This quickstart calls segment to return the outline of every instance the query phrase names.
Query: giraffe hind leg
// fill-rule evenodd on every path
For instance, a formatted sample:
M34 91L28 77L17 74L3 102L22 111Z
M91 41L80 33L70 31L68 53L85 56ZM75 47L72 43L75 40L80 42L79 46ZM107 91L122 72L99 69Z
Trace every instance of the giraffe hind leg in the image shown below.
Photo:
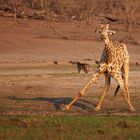
M129 101L130 99L130 97L128 87L128 83L129 69L129 63L127 61L124 65L124 85L127 92L127 97Z
M131 112L134 112L135 110L135 109L132 105L130 100L129 100L127 96L128 94L126 88L125 90L124 82L121 75L119 74L117 75L114 76L114 77L117 81L121 89L121 93L124 98L127 102L130 108Z

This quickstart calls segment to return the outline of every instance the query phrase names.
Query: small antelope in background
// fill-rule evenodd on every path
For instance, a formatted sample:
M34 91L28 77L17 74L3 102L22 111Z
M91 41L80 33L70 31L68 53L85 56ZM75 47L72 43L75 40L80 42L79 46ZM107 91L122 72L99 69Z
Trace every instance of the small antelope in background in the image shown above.
M78 73L82 72L80 71L82 70L86 73L88 73L90 70L91 69L89 64L85 63L82 63L78 61L69 61L69 63L74 64L78 65L77 66Z

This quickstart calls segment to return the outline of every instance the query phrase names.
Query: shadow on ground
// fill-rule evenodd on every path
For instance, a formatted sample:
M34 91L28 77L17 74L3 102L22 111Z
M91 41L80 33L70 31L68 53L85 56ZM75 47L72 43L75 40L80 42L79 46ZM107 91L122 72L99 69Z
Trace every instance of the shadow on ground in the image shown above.
M51 98L43 97L29 98L19 98L15 96L9 96L6 98L13 100L22 100L20 101L27 100L31 100L42 101L46 101L50 103L54 103L53 104L56 109L57 110L61 110L61 106L63 105L67 105L74 99L70 97L62 98ZM83 99L79 99L75 104L72 105L80 108L84 110L93 109L93 107L97 106L95 104L90 102Z

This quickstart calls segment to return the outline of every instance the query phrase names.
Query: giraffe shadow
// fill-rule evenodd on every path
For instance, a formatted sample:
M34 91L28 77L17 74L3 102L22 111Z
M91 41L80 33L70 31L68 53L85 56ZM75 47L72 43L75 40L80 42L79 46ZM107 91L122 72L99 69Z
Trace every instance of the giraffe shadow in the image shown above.
M61 106L63 105L67 105L74 99L70 97L63 98L59 97L61 98L54 97L54 98L43 97L27 98L21 98L14 96L8 96L7 98L11 100L24 101L46 101L53 104L56 110L61 110ZM79 99L73 106L78 107L84 110L93 109L94 106L95 108L96 104L92 103L89 101L83 99Z

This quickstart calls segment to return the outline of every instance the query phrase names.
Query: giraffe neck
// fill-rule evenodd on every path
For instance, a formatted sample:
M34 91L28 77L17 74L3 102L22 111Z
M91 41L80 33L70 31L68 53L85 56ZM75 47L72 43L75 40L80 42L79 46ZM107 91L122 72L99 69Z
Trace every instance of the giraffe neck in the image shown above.
M112 42L109 38L108 36L105 40L104 38L104 42L107 55L107 63L111 63L111 62L113 58L112 57L112 53L113 47Z
M109 45L113 42L109 39L108 35L104 40L105 47L106 46L111 46Z
M111 51L113 46L111 45L112 43L113 42L109 39L108 35L104 40L104 42L106 50Z

